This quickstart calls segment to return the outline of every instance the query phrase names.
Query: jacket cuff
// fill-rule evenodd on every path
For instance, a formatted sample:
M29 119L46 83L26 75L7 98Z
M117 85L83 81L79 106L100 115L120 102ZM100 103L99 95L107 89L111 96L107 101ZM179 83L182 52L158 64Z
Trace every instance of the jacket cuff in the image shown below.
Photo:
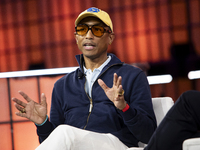
M118 110L119 113L124 119L125 120L127 121L133 119L133 116L134 118L137 112L136 110L131 108L130 106L129 109L128 109L124 112L120 110Z
M42 125L39 125L35 124L37 128L37 131L40 133L46 133L50 131L51 131L52 127L52 125L47 117L46 123L45 121Z

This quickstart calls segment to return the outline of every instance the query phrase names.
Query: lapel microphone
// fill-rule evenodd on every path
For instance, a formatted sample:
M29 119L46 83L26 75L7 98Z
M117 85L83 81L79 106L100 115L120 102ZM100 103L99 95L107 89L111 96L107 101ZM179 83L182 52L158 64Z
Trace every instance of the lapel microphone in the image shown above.
M82 70L78 70L78 78L81 79L83 78L85 74L80 71Z

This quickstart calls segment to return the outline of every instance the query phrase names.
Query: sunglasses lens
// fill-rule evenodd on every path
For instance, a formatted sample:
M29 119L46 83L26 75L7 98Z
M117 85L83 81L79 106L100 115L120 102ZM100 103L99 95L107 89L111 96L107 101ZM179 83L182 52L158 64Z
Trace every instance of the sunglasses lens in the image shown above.
M95 36L100 37L104 34L104 28L100 26L92 26L92 31Z
M88 30L88 26L84 25L78 25L76 28L76 32L78 35L82 35L81 36L86 34Z
M96 26L96 25L91 27L91 28L88 27L87 25L78 25L76 28L76 32L77 34L82 36L85 35L88 31L90 28L92 30L93 35L98 36L96 37L100 37L103 36L104 32L104 27L100 26Z

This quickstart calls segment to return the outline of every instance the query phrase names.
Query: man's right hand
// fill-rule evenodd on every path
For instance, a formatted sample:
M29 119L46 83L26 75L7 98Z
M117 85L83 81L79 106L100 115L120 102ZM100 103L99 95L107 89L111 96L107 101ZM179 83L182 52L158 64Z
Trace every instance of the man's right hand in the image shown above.
M45 121L47 113L47 107L46 98L44 93L41 94L41 104L37 103L28 97L29 96L24 93L25 92L19 91L19 94L23 96L23 98L28 102L26 103L16 98L12 98L12 99L15 103L15 107L20 111L15 113L17 114L15 115L22 117L24 117L37 124L41 124Z

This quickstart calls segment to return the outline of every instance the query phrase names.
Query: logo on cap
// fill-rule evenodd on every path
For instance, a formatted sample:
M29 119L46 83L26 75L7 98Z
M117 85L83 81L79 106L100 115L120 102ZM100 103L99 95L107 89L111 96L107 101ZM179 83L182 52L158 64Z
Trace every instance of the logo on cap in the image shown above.
M97 8L92 7L92 8L87 9L87 12L97 12L101 11Z

